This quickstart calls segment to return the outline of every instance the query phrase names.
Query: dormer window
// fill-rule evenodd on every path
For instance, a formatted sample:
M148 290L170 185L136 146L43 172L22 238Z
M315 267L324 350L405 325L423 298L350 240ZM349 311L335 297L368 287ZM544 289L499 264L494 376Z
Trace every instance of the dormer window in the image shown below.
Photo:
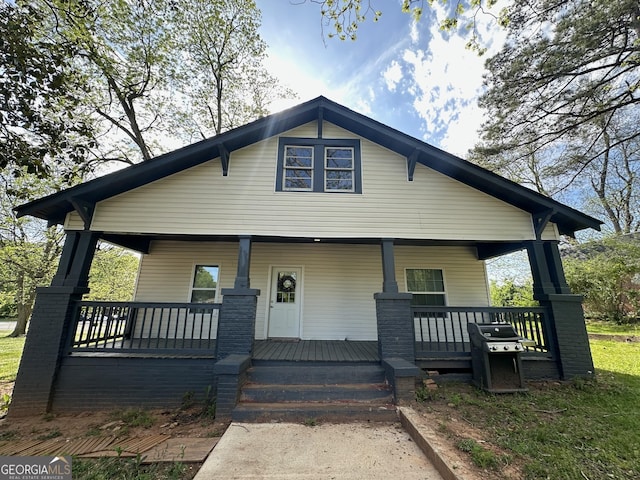
M361 193L361 171L360 144L359 140L343 139L328 139L286 138L279 139L278 162L276 184L276 191L285 191L341 193Z

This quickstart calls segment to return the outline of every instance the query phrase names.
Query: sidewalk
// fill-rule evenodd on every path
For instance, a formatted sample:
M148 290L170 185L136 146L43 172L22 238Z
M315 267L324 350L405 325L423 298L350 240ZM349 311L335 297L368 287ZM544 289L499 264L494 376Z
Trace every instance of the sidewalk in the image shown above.
M324 424L316 426L283 423L263 424L232 423L205 462L194 480L224 479L268 479L272 480L291 479L366 479L370 480L396 478L406 480L443 480L439 473L399 423L363 424Z

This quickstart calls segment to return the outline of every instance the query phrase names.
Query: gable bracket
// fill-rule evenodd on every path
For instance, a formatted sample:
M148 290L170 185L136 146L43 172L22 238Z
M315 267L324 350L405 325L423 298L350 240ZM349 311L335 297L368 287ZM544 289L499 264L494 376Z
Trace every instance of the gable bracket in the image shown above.
M413 181L414 174L419 154L419 150L414 150L412 154L411 155L407 157L407 167L408 181Z
M95 203L92 203L80 198L73 197L69 200L74 209L80 216L84 223L84 229L87 230L90 228L91 223L95 209Z
M536 213L532 213L532 216L535 234L537 240L541 240L542 233L548 224L552 216L556 213L555 209L545 210L546 211Z
M324 110L323 106L318 108L317 133L317 138L321 139L322 137L323 139L323 130L324 114Z
M229 165L230 159L230 153L222 142L218 145L221 163L222 168L223 176L228 176Z

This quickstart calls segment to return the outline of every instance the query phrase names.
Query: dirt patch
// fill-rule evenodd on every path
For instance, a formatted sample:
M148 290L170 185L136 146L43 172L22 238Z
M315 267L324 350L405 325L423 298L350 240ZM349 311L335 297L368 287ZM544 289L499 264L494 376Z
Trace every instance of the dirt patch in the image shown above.
M196 406L190 409L180 410L123 410L88 412L73 414L47 415L19 418L6 417L0 420L0 444L6 441L39 440L62 438L69 440L102 436L109 436L121 438L147 437L158 435L169 435L173 438L205 438L220 437L228 426L202 414L202 408Z
M605 334L601 334L589 333L588 336L592 339L613 341L624 342L636 343L640 342L640 336L632 335L625 335Z
M503 480L523 480L525 476L522 470L522 462L510 452L503 450L491 443L487 432L476 427L470 419L466 418L456 405L434 395L434 399L423 402L415 402L410 405L419 416L421 421L429 425L437 437L437 447L441 455L464 480L482 480L488 478L499 478ZM497 465L486 468L482 468L475 464L470 453L463 447L473 445L489 452L488 456L496 460ZM463 392L473 387L462 384L460 385L446 386L449 392L458 388Z

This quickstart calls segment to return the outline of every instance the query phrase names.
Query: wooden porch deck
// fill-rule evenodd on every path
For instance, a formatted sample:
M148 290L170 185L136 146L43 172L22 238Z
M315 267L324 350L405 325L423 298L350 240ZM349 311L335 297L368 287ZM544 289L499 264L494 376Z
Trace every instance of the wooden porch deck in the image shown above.
M255 340L253 360L276 361L327 362L379 362L377 341L350 341L328 340L302 340L294 341L272 340Z

